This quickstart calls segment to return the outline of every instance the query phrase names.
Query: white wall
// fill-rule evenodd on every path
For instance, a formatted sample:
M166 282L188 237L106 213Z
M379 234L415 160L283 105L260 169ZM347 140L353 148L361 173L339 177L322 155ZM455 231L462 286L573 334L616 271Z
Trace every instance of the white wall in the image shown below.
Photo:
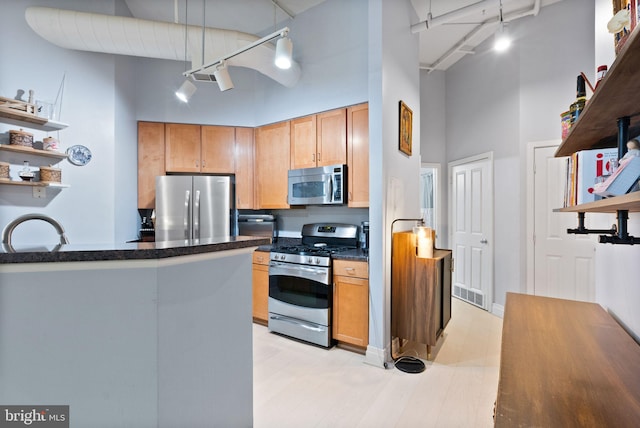
M113 56L68 50L56 47L38 36L29 28L24 18L24 9L29 6L55 6L68 9L113 14L115 0L98 1L64 0L49 1L45 0L11 0L2 2L3 24L0 31L0 95L12 98L18 89L34 90L36 99L55 100L64 73L66 76L60 121L70 124L66 130L50 134L59 138L62 151L75 144L85 145L93 152L93 158L88 165L81 167L75 166L66 161L60 162L63 182L72 186L60 191L47 190L47 199L34 199L29 187L2 186L0 190L0 226L20 215L32 212L45 213L60 221L66 229L69 240L74 244L108 242L113 241L115 223L114 204L121 191L128 192L128 189L118 189L118 195L114 186L117 163L115 158L116 134L114 123L115 101L115 64ZM14 235L14 244L57 242L57 237L51 227L45 223L32 221L19 227ZM2 142L8 142L8 131L16 126L0 124ZM34 130L35 140L41 140L48 134ZM17 177L17 167L12 167L12 176ZM135 193L135 182L129 185ZM33 166L38 159L33 158Z
M370 255L369 265L370 307L369 344L367 351L367 362L381 366L390 338L389 323L390 279L390 245L391 223L398 218L420 218L419 199L420 145L420 105L418 47L418 36L409 31L410 25L418 19L409 1L369 0L369 104L370 126ZM413 153L410 157L398 151L399 115L399 100L404 101L413 111ZM406 229L412 225L398 224L394 231Z
M499 56L491 50L491 39L479 46L475 55L466 56L446 72L447 161L451 161L493 150L495 163L494 170L494 241L495 245L494 282L494 303L503 305L507 291L524 292L526 275L525 253L526 247L524 156L527 142L558 139L560 132L559 116L575 98L576 76L582 71L593 73L593 25L567 25L567 21L593 23L593 7L584 7L584 2L579 0L566 0L550 6L542 8L538 16L525 18L511 23L508 30L515 36L512 49Z

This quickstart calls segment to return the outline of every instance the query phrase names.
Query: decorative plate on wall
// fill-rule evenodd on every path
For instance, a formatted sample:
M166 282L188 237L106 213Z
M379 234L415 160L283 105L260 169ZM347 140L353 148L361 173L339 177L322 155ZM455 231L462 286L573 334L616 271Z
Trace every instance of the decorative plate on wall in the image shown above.
M75 165L82 166L88 164L92 157L91 151L86 147L82 145L75 145L70 147L66 151L66 153L70 162Z

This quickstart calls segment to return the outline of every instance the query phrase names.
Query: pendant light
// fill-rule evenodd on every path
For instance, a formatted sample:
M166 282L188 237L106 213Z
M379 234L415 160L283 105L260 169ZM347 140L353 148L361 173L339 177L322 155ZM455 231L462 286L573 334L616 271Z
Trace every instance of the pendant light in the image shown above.
M182 102L187 103L192 96L196 91L196 86L187 78L180 87L175 93L176 97ZM187 49L188 27L187 23L188 15L188 0L185 3L185 27L184 50L184 54L185 70L186 72L187 56Z
M499 25L495 35L494 45L494 49L498 52L504 52L509 48L511 44L511 40L506 30L506 24L503 19L502 3L500 0L499 19Z

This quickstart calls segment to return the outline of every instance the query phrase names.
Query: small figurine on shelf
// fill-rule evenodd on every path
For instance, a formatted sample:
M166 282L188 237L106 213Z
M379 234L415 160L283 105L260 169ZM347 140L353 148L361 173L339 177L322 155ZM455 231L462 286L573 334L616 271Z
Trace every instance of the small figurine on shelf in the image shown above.
M640 137L636 137L636 138L629 140L626 144L628 150L621 160L628 159L628 158L640 156Z

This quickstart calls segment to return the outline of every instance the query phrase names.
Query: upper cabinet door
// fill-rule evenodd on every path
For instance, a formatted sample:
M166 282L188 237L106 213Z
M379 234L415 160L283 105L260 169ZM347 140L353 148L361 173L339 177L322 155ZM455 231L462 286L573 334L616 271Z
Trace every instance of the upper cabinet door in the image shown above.
M236 135L235 154L236 201L236 207L239 209L252 209L256 208L255 202L254 183L254 173L255 169L254 154L254 128L242 128L238 127L235 131Z
M255 139L256 185L257 200L259 209L271 209L290 208L287 202L288 184L288 172L290 164L290 121L286 121L261 127L256 130Z
M166 124L165 132L166 156L166 172L193 172L197 173L201 171L200 162L201 125L175 124Z
M322 166L347 163L346 134L347 129L346 120L346 108L343 108L322 113L317 115L317 139L316 143L317 147L317 166Z
M317 155L316 144L316 115L313 115L291 120L291 169L308 168L317 166L316 159Z
M153 122L138 122L138 208L145 209L151 209L155 208L155 177L161 175L165 175L165 124Z
M235 128L224 126L201 126L201 172L208 173L233 174L235 171L234 155L235 151Z
M348 108L347 113L348 174L348 207L369 207L369 126L368 103L354 106Z

